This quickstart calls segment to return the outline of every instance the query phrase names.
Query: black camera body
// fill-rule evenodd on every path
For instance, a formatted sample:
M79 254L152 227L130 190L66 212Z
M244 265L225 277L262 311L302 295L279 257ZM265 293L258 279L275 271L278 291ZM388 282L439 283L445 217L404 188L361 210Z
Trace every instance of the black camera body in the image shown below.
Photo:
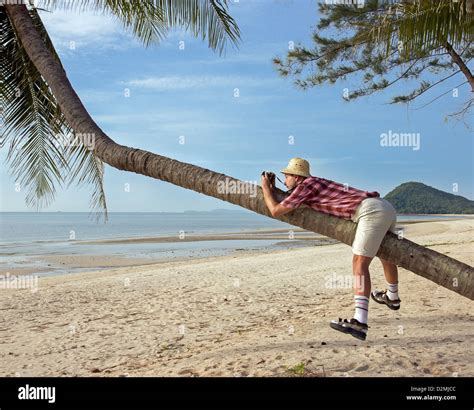
M263 171L262 173L262 177L264 174L269 180L271 185L275 187L276 177L275 173L267 171Z

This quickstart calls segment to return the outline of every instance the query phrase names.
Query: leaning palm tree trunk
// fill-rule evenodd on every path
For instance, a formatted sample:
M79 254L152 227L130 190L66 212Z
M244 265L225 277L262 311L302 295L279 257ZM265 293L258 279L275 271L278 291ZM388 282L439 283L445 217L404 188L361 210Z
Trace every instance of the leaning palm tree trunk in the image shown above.
M69 124L80 140L82 134L94 135L95 139L94 154L104 162L115 168L141 174L232 203L268 217L272 217L264 202L262 193L259 187L256 196L225 192L219 189L220 184L242 184L242 181L196 166L178 161L146 151L117 144L100 129L90 116L71 85L64 70L48 49L35 28L26 7L17 5L6 5L6 10L19 38L29 57L48 84ZM377 255L470 299L474 299L474 268L468 265L388 232L381 245ZM277 219L288 223L335 239L351 246L355 234L356 224L351 221L331 216L305 208L301 208ZM283 192L278 190L276 195L283 197Z

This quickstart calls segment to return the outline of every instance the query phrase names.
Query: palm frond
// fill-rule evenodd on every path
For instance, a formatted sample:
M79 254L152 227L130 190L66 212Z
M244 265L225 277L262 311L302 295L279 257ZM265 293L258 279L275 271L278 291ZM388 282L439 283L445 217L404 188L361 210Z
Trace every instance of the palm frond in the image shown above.
M69 145L68 156L68 162L70 170L68 174L68 187L74 182L81 185L85 183L92 187L92 193L90 201L90 207L95 220L98 221L103 218L106 222L108 219L108 215L105 191L103 178L104 174L104 163L94 155L90 149L83 144L78 143L75 138L73 143Z
M380 1L378 5L368 5L374 7L382 6L366 28L368 37L374 43L384 45L387 53L394 47L398 47L400 54L407 58L425 50L430 50L434 53L448 42L455 48L460 48L464 43L474 41L474 0L415 0L409 1L405 0L394 4L389 1Z
M27 204L39 208L50 203L54 197L57 185L61 185L62 181L61 169L65 164L64 157L49 135L57 133L60 128L56 115L57 111L55 102L41 78L16 38L14 30L2 9L0 13L0 22L2 29L2 36L1 41L2 49L1 76L3 80L1 85L3 105L3 142L11 141L6 161L10 162L11 172L16 181L20 183L21 189L25 188L27 192L26 200Z
M228 39L236 46L241 35L237 24L227 11L227 0L41 0L38 5L51 10L58 9L83 12L88 11L104 14L110 14L120 22L127 30L131 30L135 37L141 41L147 46L152 43L159 43L172 28L183 28L190 31L196 37L200 37L204 40L207 39L209 47L221 54L225 49Z
M27 192L26 203L37 208L49 205L55 196L56 188L67 182L71 183L80 172L91 174L90 178L81 178L78 183L89 182L93 188L91 203L92 208L100 208L106 220L107 212L103 187L101 165L95 158L93 154L79 143L77 148L65 143L69 130L64 117L48 86L26 54L4 10L0 7L0 25L1 29L0 46L0 90L2 114L2 145L9 141L9 151L7 157L13 177ZM36 10L32 9L30 13L36 27L53 55L59 60L49 37ZM70 159L78 155L84 158L79 163Z
M201 36L205 40L207 37L209 47L221 53L225 50L226 42L228 37L235 46L238 42L240 37L240 30L234 19L228 14L227 7L227 0L181 0L177 1L169 0L154 0L155 5L163 11L164 17L168 27L173 28L181 27L192 32L195 37Z
M237 44L240 37L240 31L234 19L227 13L227 0L183 0L179 1L165 0L155 0L156 6L163 10L167 25L171 28L182 27L192 32L195 37L200 36L204 39L208 39L209 48L217 49L220 54L224 51L227 37L231 40L233 44Z

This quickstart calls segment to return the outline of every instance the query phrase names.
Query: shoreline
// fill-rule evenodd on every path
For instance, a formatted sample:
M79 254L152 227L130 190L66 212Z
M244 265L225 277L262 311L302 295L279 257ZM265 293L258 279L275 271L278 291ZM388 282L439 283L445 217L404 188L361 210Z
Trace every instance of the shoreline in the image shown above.
M33 243L44 243L59 242L68 243L74 245L126 244L129 243L172 243L222 240L260 240L275 239L290 240L288 237L289 231L298 234L298 240L312 240L326 238L325 236L311 231L307 231L299 227L289 228L290 229L276 228L272 229L264 228L260 230L217 232L204 232L196 234L184 232L183 240L179 238L179 233L173 235L167 234L160 236L130 236L126 237L74 240L58 241L60 240L51 240L33 241ZM415 220L397 221L397 225L407 225L434 222L447 222L466 219L474 219L474 216L470 217L446 219L425 219ZM285 235L275 235L277 234L287 234ZM443 217L443 214L438 215Z
M290 240L289 233L292 231L299 240L312 240L325 238L325 236L317 233L306 231L300 228L293 229L267 229L259 231L248 231L234 232L212 233L188 234L185 233L181 239L179 234L175 235L170 235L147 237L135 237L111 239L104 239L77 241L72 242L75 245L118 244L137 243L171 243L192 242L211 241L248 240Z
M270 246L257 248L230 248L221 252L213 251L208 252L204 249L192 250L190 255L175 255L176 250L172 250L166 253L166 256L156 259L152 258L122 257L117 255L101 254L96 255L82 254L72 254L52 255L34 256L29 259L28 263L37 263L37 267L28 266L24 267L16 267L0 268L0 277L8 273L12 275L37 275L41 277L70 275L72 274L86 272L99 272L104 269L109 268L134 267L153 265L158 265L163 263L206 259L214 257L223 257L242 254L265 254L304 247L322 246L326 246L339 242L335 240L321 236L321 238L301 240L297 238L290 240L286 237L281 238L283 241L274 243Z
M134 237L110 239L82 240L67 241L69 247L56 254L34 254L16 262L5 263L0 268L0 276L8 273L12 275L31 275L35 274L41 277L55 275L68 275L76 272L97 271L108 268L135 266L143 266L172 261L198 259L222 255L232 255L242 251L247 253L256 252L268 253L284 249L330 245L339 242L326 236L295 227L292 229L276 228L270 229L266 228L233 232L186 234L180 239L179 235L167 235L151 237ZM473 220L470 218L457 219L411 220L398 222L397 226L408 232L411 227L428 223L441 224L452 221ZM17 258L19 254L9 254L13 259ZM141 252L136 246L145 245ZM198 242L210 244L197 245ZM172 247L162 248L168 244Z

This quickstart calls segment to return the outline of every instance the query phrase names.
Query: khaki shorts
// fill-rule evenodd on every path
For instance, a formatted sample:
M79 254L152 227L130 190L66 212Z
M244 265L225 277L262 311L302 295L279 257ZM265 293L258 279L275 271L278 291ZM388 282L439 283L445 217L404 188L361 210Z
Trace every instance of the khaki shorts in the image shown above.
M371 257L375 256L385 235L389 230L395 233L396 223L396 210L387 200L377 197L364 199L359 205L351 219L353 222L357 223L357 227L355 237L352 246L352 250L353 254Z

